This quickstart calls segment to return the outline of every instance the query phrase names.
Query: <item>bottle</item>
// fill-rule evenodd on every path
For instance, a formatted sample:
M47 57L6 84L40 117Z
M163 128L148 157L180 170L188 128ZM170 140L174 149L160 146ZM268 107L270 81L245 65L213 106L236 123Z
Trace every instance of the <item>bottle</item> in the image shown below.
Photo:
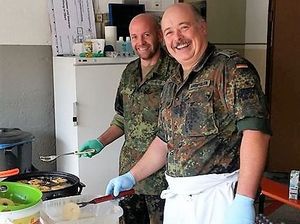
M87 58L93 57L93 43L90 36L88 35L87 35L83 42L83 48L85 56L85 57L89 57Z
M116 43L116 50L119 56L125 56L126 50L126 43L125 43L123 38L121 35Z
M128 36L127 35L125 43L126 45L126 56L134 56L134 52L132 47L130 37Z

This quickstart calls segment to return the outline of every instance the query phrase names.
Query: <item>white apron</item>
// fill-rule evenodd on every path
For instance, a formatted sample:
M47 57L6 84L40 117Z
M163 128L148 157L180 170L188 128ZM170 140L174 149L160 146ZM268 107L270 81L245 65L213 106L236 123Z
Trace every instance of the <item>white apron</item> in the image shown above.
M166 177L169 187L161 193L161 198L166 199L166 202L164 210L164 224L223 224L224 220L224 212L234 198L234 188L238 178L238 170L232 173L202 175L190 177L173 177L166 175Z

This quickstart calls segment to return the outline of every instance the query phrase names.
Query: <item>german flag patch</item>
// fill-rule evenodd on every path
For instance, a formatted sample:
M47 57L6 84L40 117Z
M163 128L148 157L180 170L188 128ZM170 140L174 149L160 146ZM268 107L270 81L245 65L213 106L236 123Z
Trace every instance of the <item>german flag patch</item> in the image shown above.
M244 68L248 68L248 65L246 64L237 64L236 67L238 69Z

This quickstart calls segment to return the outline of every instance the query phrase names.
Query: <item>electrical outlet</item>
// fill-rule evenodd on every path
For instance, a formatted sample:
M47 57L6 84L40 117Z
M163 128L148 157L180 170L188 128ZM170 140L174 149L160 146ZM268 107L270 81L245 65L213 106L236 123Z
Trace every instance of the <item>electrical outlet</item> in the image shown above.
M98 13L96 13L95 16L95 21L99 23L102 23L103 19L103 18L102 14Z
M152 4L151 9L154 10L162 10L162 1L160 0L156 0L152 1Z

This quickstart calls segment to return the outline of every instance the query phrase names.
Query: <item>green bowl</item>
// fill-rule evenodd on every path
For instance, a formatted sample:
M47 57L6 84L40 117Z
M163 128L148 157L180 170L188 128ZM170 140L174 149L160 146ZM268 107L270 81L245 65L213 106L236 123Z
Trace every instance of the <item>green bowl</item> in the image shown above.
M31 207L41 201L42 197L42 192L38 189L29 185L15 182L0 182L0 199L2 198L6 198L14 202L14 205L0 205L0 212L15 211L22 209Z

